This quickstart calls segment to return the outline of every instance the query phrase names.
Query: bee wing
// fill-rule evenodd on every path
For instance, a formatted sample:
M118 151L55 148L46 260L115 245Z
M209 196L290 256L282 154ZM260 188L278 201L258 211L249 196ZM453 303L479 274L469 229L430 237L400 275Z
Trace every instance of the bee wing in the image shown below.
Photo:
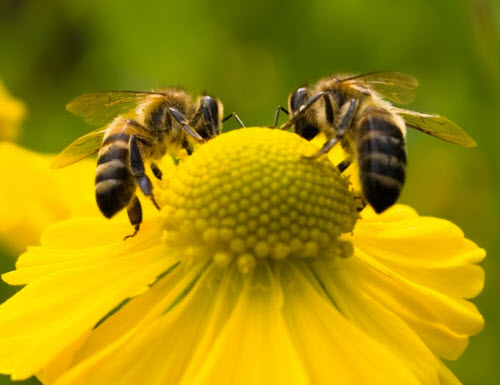
M453 143L458 144L464 147L474 147L478 144L474 140L468 133L455 123L440 115L418 113L418 112L401 109L393 107L394 111L404 119L407 126L441 139Z
M109 91L107 92L97 92L84 94L76 98L67 104L66 109L72 113L83 118L89 125L100 126L107 124L117 116L130 111L132 109L146 98L156 95L161 98L164 94L156 92L126 91Z
M52 168L61 168L67 166L85 158L97 152L102 145L103 138L106 131L106 126L97 130L91 132L75 140L56 156L51 165Z
M418 86L418 81L412 76L396 72L372 72L350 77L345 79L341 79L342 82L348 83L357 89L368 92L373 90L380 94L384 98L395 103L402 104L406 104L412 102L415 98L415 90Z

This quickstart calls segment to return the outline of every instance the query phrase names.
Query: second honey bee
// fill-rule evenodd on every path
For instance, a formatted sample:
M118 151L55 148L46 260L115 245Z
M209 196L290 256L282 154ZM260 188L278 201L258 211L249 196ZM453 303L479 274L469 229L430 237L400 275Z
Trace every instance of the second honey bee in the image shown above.
M85 119L86 123L102 127L74 141L56 157L52 165L55 169L66 166L98 152L97 167L95 181L95 190L97 205L104 216L110 218L123 209L127 208L128 217L134 228L133 236L138 232L142 219L142 208L136 193L137 187L159 208L153 194L152 182L145 172L145 163L149 163L152 171L156 178L161 179L163 175L155 162L168 153L173 153L181 148L189 149L192 141L203 142L219 135L222 122L223 106L217 98L210 96L201 96L194 100L184 89L170 88L164 90L149 92L127 91L98 92L81 95L66 105L69 111Z
M280 128L285 129L294 125L295 132L309 141L322 131L328 140L313 158L329 152L338 141L350 157L339 165L342 172L353 159L357 160L363 197L378 214L394 204L399 196L405 180L406 160L406 127L410 127L441 139L467 147L473 147L477 144L464 130L451 121L439 115L420 113L395 107L390 102L405 104L414 100L414 90L419 85L415 78L401 73L385 72L375 72L358 75L335 75L324 78L312 87L300 87L289 96L290 119Z

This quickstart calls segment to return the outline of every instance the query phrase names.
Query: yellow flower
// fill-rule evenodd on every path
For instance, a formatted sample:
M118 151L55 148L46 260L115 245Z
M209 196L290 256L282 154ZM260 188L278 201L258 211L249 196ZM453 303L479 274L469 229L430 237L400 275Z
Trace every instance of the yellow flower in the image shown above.
M12 97L8 92L3 82L0 79L0 141L5 140L14 140L18 135L19 124L25 114L25 107L22 102Z
M248 128L224 134L204 145L165 176L158 198L163 207L160 216L148 216L136 237L122 241L131 228L126 220L108 220L101 218L72 219L50 226L43 234L41 247L30 248L17 262L17 270L2 276L11 285L27 285L0 307L0 372L21 380L35 374L45 384L68 385L151 384L281 384L294 385L338 384L431 385L460 383L440 360L458 358L467 345L468 337L482 330L483 318L468 300L482 291L484 275L477 263L486 253L464 237L460 229L446 220L420 216L407 206L397 205L379 216L367 207L358 216L348 183L327 158L310 161L301 156L316 151L312 144L291 133L261 128Z
M94 197L93 174L95 170L95 162L90 160L81 162L70 167L58 170L51 170L50 165L54 156L35 153L8 142L2 142L0 146L0 173L4 182L0 191L0 242L13 251L19 253L24 251L27 245L38 244L42 230L49 225L66 218L85 216L99 216Z

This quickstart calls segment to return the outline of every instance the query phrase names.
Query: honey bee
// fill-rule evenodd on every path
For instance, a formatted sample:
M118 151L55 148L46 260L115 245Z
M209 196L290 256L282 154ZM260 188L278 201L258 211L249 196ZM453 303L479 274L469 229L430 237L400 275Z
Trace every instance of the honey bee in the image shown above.
M157 209L160 209L154 197L152 182L145 172L145 162L149 162L153 175L160 180L163 174L155 162L168 153L174 153L182 148L190 150L192 141L201 143L218 135L221 130L223 106L217 98L210 96L200 96L195 100L183 89L169 88L151 92L131 91L118 91L90 93L79 96L67 105L67 110L78 116L83 117L88 124L102 127L75 140L56 157L52 165L53 168L65 167L97 152L98 156L95 183L95 190L97 205L104 216L110 218L126 207L130 222L134 227L134 233L124 238L133 237L139 230L142 219L142 208L136 193L137 186L150 199Z
M395 107L389 102L400 104L410 103L414 98L414 90L419 85L416 79L406 74L391 72L374 72L358 75L333 75L322 79L312 87L301 87L290 94L288 102L291 118L279 128L286 129L294 125L295 132L309 141L322 131L328 139L319 151L311 158L315 158L330 151L339 140L349 157L338 166L341 172L348 167L354 158L358 161L362 195L377 213L381 213L395 203L399 196L405 180L405 171L407 162L406 151L406 127L410 127L449 142L472 148L477 144L463 129L453 122L440 115L420 113Z

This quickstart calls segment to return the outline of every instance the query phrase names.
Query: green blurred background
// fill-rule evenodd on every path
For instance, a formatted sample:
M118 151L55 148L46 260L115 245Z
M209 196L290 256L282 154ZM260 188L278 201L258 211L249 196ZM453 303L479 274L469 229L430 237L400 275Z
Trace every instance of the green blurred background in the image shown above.
M460 360L448 364L464 384L497 384L500 352L499 265L498 215L500 140L498 113L500 109L500 2L491 0L463 0L351 1L312 0L305 2L257 0L230 3L226 1L68 1L0 0L0 75L11 92L26 103L29 111L19 143L33 150L55 152L90 129L84 122L63 110L66 103L83 92L116 89L142 90L172 85L182 86L195 93L206 91L221 98L227 112L236 111L247 125L271 125L277 105L286 105L289 92L298 86L337 71L360 73L377 70L393 70L412 74L421 81L416 100L409 108L423 112L437 112L459 122L480 144L476 149L466 149L414 132L409 133L408 145L409 157L408 179L401 201L410 204L422 214L447 218L458 224L470 238L489 251L484 266L488 275L485 290L476 301L486 319L486 328L480 335L472 338L469 348ZM0 255L2 272L13 268L13 257L4 252ZM2 300L12 294L12 289L2 285ZM0 377L0 384L10 383L6 377ZM227 129L237 126L232 122L227 124Z

